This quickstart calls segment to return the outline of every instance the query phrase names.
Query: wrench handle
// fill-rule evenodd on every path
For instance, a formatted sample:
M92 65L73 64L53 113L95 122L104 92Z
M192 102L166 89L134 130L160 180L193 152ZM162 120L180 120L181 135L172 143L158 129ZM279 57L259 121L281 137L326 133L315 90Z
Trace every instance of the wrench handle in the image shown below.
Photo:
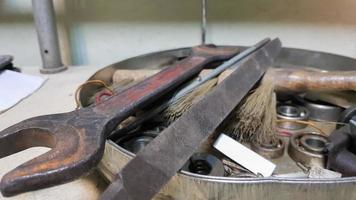
M136 110L145 106L178 86L191 78L198 73L208 64L215 61L219 61L229 59L237 53L237 48L220 48L204 46L193 47L192 55L164 69L158 73L138 83L114 96L107 100L100 103L92 108L94 112L105 116L108 120L106 123L111 127L105 127L111 130L119 123L134 113Z

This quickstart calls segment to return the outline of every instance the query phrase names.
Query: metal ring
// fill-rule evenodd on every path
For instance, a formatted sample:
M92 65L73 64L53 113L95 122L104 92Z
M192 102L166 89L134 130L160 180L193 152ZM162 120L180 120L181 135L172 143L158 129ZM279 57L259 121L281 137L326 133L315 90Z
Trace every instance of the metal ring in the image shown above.
M319 153L323 153L325 149L326 145L328 142L328 140L322 136L320 135L305 135L300 138L300 144L307 150L308 150L312 152Z
M301 113L299 109L297 107L290 105L281 105L279 106L278 106L277 110L278 114L288 117L298 118L299 117Z
M251 148L252 150L266 158L271 159L275 159L280 157L283 156L285 148L285 144L283 140L281 139L280 138L277 145L273 144L263 144L253 143L251 144Z
M314 132L302 132L296 134L291 137L288 149L288 153L291 158L296 162L301 164L306 167L318 166L319 167L325 168L326 159L325 154L325 148L329 141L327 137Z
M225 169L223 164L220 159L210 154L204 153L195 153L185 164L182 169L182 170L197 174L213 176L224 176L225 174Z
M319 101L312 101L308 99L299 96L295 96L292 101L298 105L302 106L309 110L310 114L309 119L316 121L337 121L339 118L343 110L343 108L326 103Z
M293 122L294 120L301 121L306 121L309 117L309 112L306 108L292 104L281 104L277 106L277 118L280 119L285 120L289 120L291 121L280 122L278 123L278 127L282 129L292 130L296 130L304 128L308 125L304 124L298 123L297 122Z

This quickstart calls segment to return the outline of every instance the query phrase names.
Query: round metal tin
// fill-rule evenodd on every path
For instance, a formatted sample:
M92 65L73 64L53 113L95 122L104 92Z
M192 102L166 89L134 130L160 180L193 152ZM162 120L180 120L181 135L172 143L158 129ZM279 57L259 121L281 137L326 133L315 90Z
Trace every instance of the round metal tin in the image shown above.
M181 171L167 184L155 198L156 199L184 200L189 199L195 199L200 200L213 199L228 200L232 199L247 200L258 200L262 199L269 200L300 199L326 200L343 199L353 199L356 195L356 177L328 179L317 179L276 177L260 178L244 178L200 175L184 171ZM275 63L275 67L295 68L307 66L327 70L354 70L356 67L356 60L352 58L326 53L299 49L287 48L283 48ZM115 63L98 71L89 79L98 79L110 84L113 73L118 69L151 68L158 68L190 55L191 49L189 48L176 49L152 53L139 56ZM104 156L97 169L110 181L114 176L134 155L109 140L106 144ZM80 95L80 100L83 105L87 103L89 98L99 89L95 86L89 85L81 90Z

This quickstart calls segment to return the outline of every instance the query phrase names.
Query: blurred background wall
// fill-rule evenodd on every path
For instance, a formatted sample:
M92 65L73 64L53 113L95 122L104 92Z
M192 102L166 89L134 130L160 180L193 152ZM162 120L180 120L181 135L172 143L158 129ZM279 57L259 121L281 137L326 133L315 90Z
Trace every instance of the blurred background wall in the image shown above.
M173 48L195 45L200 43L200 0L55 0L58 25L60 32L60 42L63 60L66 64L81 65L97 65L104 66L129 57L149 52ZM284 46L324 51L348 56L356 57L356 1L351 0L214 0L208 0L208 42L218 44L229 44L250 45L265 37L281 37ZM41 64L40 55L32 15L30 0L0 0L0 54L10 54L15 56L15 64L19 66L32 66Z

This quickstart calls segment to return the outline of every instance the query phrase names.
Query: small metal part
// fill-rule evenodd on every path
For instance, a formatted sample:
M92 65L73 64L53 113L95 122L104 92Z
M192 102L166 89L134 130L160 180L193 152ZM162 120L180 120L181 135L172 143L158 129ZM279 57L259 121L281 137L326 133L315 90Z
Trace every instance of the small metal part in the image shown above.
M340 115L344 109L338 106L330 104L325 102L319 101L313 101L299 96L295 96L292 101L296 104L304 107L310 112L309 119L316 121L329 121L333 122L337 121L340 117Z
M254 174L253 173L240 165L234 162L227 158L222 158L221 160L224 165L225 170L226 174L225 175L229 177L237 177L242 178L253 177L255 178L259 176Z
M307 91L304 96L307 99L314 101L320 101L329 103L332 105L336 105L345 109L353 106L356 105L356 100L355 91L335 90L337 91L320 91L316 92L311 91ZM353 70L355 69L350 69Z
M57 73L63 71L67 69L67 67L63 65L60 52L58 36L55 17L55 13L54 9L53 0L32 0L33 10L34 19L36 27L41 54L43 67L40 71L41 73L48 74Z
M332 171L327 169L313 166L309 171L308 176L308 178L323 179L332 178L330 179L337 178L341 178L342 176L342 174L337 172Z
M222 162L216 157L210 154L204 153L196 153L189 159L183 167L182 170L193 173L202 175L217 176L224 176L225 172L224 166Z
M281 104L277 106L277 118L281 120L286 120L282 122L278 122L278 127L282 129L293 130L298 130L306 127L308 125L302 123L294 122L295 121L306 121L309 117L309 112L306 108L292 104Z
M135 140L131 142L131 144L128 148L131 152L136 154L137 153L143 149L146 145L154 139L153 137L147 136L140 136L142 137L135 138Z
M338 122L345 123L349 123L352 117L356 116L356 106L352 106L346 109L342 112L338 121Z
M314 166L325 168L326 160L326 147L329 142L328 138L324 136L314 132L303 132L295 134L291 137L288 149L288 153L291 158L296 162L301 164L307 168Z
M220 135L217 139L213 145L213 147L235 162L257 175L261 174L263 177L267 177L271 176L275 169L276 165L248 148L237 141L228 136L224 134L220 134Z
M260 155L268 159L275 159L280 157L283 156L285 148L285 144L283 140L281 139L280 138L278 144L264 144L252 143L251 145L251 149Z
M353 116L351 120L350 121L350 134L352 139L355 140L356 140L356 116Z
M307 150L312 152L321 153L324 151L325 147L328 142L326 138L322 137L319 136L321 135L305 135L300 138L300 144Z
M140 151L149 143L156 137L157 137L162 130L166 127L158 126L157 126L152 129L144 131L143 132L139 130L139 128L126 133L127 134L122 135L122 137L117 139L116 142L119 146L120 145L127 150L135 154L136 154Z

